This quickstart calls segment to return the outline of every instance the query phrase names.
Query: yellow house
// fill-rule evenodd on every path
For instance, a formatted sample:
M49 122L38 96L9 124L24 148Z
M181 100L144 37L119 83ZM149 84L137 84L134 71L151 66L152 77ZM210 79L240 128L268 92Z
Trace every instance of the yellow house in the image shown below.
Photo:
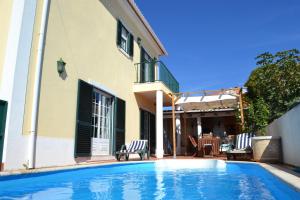
M179 84L164 64L158 58L167 54L166 50L138 8L133 0L29 0L5 0L0 2L0 148L1 170L67 165L91 159L107 159L112 157L122 144L127 143L134 139L145 139L149 141L150 151L159 158L163 158L163 106L169 106L171 102L170 94L179 90Z

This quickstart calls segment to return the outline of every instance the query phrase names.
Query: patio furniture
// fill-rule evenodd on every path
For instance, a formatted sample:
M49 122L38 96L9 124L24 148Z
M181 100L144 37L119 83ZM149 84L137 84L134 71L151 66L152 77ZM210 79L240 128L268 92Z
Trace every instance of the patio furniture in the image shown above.
M227 158L228 160L232 159L236 160L239 156L239 158L247 159L251 159L252 155L251 140L252 137L254 136L253 133L243 133L236 136L236 144L235 149L231 150L229 150L226 152Z
M227 144L221 144L220 147L220 151L221 153L226 152L233 149L233 144L229 143L225 143Z
M132 154L139 154L141 160L143 160L145 156L146 155L147 155L147 159L149 159L148 146L148 141L146 140L132 140L129 146L127 147L126 145L122 145L120 151L117 151L115 154L116 159L119 161L121 160L122 156L125 156L126 161L130 160L129 159L129 155Z
M199 154L204 156L204 146L208 146L207 144L211 145L212 153L210 154L214 155L212 156L219 155L220 138L216 137L203 137L198 140L198 148Z
M189 139L193 146L195 150L194 149L193 157L194 157L198 155L198 151L197 147L198 145L196 141L193 136L189 135L188 134Z
M214 134L210 133L203 133L202 136L204 138L209 138L214 137L212 135Z
M213 144L203 144L203 157L213 157Z
M228 135L228 136L224 138L221 145L220 146L220 150L219 150L221 154L224 153L225 153L230 150L234 149L234 145L233 140L234 136L232 135Z

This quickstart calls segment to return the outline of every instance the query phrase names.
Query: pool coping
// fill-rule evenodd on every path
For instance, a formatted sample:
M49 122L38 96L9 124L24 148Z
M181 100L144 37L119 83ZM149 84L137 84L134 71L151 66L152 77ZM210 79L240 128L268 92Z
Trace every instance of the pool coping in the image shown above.
M224 162L231 163L249 163L256 164L260 166L269 172L273 175L281 180L286 183L297 191L300 192L300 174L293 171L287 168L286 166L278 164L274 164L257 162L239 161L226 161Z
M280 165L270 164L263 163L259 163L261 166L277 177L286 183L294 188L299 192L300 192L300 175L297 173L287 168Z
M0 178L3 177L18 175L41 174L49 172L55 172L81 169L98 167L105 166L109 166L129 164L147 163L151 162L155 162L163 160L180 160L184 161L191 160L196 160L194 159L159 159L157 160L152 160L134 161L130 161L114 162L114 161L102 163L87 163L74 165L64 166L49 167L45 168L41 168L26 170L22 170L10 171L0 172ZM297 191L300 192L300 174L293 171L282 165L256 162L244 161L225 161L223 162L230 163L243 163L256 164L260 166L281 180L289 185ZM217 159L208 159L211 160L219 160Z
M65 171L89 168L93 168L97 167L114 165L133 164L144 163L151 162L155 162L155 160L144 160L142 161L131 161L113 162L98 163L94 162L88 163L84 163L72 165L60 166L47 167L32 169L14 170L10 171L6 171L0 172L0 178L6 176L22 175L26 175L51 172L61 171Z

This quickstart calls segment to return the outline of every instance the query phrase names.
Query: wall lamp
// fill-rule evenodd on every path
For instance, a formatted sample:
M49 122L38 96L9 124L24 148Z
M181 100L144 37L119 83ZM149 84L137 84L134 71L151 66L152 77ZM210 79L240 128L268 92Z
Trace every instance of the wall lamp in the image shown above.
M61 59L57 61L57 70L60 75L65 72L65 67L66 63L64 62L62 58L59 58Z
M140 37L138 37L137 40L138 46L141 46L142 41Z

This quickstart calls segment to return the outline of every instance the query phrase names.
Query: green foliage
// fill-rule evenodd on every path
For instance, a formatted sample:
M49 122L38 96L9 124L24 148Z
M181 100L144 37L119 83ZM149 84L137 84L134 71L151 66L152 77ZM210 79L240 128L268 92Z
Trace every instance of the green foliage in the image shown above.
M263 134L265 133L264 129L268 124L270 115L270 111L269 107L262 98L258 98L256 99L250 103L249 107L245 112L245 126L247 130L248 131L252 132L252 131L256 132L260 131L262 135Z
M262 54L256 57L257 61L257 67L251 74L245 85L248 89L248 100L250 104L249 108L245 115L247 128L254 130L262 129L273 120L279 117L300 102L300 52L295 49L278 52L274 55L268 52Z

